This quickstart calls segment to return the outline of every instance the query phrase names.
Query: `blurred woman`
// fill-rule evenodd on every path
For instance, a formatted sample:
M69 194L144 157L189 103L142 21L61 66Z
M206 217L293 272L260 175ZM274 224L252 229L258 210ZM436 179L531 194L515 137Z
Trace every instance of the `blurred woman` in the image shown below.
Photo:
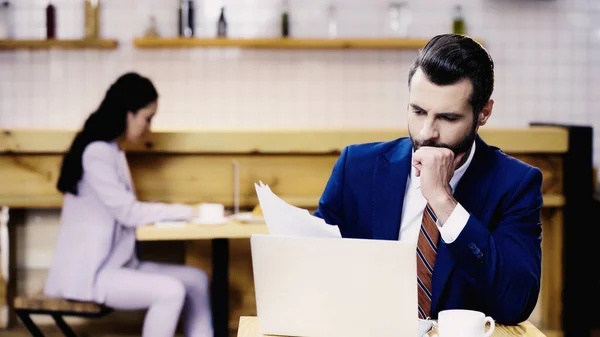
M132 310L147 309L143 327L143 336L173 336L182 310L185 315L185 335L196 337L211 337L213 333L209 299L209 284L207 276L203 271L187 266L140 261L135 253L136 227L166 220L186 220L197 216L197 207L187 205L141 202L137 200L123 148L126 143L139 143L149 131L152 119L157 112L158 94L150 80L135 73L127 73L120 77L108 90L98 109L91 114L64 157L57 187L64 195L59 236L45 289L45 295L81 301L94 301L118 310Z

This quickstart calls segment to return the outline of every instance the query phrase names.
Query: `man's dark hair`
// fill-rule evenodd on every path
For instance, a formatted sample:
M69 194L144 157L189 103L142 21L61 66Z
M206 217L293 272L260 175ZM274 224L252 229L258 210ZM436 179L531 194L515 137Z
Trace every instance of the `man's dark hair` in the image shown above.
M430 81L437 85L451 85L463 79L469 79L472 84L473 90L470 101L475 117L479 114L488 102L494 89L494 64L492 58L483 46L471 38L466 36L453 34L444 34L433 37L420 52L410 67L408 82L410 88L412 78L419 67Z

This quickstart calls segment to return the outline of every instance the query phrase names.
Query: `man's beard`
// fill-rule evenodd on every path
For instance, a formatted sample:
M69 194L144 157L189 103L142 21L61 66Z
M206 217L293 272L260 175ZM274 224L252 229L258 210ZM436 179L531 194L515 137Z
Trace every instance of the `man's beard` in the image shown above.
M422 142L414 139L410 133L409 129L409 135L411 139L414 151L418 150L420 147L425 146L444 148L450 149L454 154L456 156L462 153L467 153L470 149L477 135L476 130L476 123L473 123L473 126L468 134L455 144L451 145L442 143L437 143L433 140L429 140Z

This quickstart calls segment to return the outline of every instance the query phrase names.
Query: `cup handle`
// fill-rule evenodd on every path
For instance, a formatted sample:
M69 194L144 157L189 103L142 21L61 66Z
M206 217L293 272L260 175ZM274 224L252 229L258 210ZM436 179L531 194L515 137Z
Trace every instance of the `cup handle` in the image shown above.
M486 326L488 322L490 325L489 329L484 336L485 337L490 337L493 333L495 329L495 322L492 317L488 316L484 318L486 319L485 320Z

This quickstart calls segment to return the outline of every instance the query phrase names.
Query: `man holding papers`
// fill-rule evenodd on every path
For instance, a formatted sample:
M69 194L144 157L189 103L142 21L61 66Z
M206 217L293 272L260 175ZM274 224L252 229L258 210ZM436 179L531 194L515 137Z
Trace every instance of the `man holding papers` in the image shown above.
M540 288L541 260L541 242L542 174L539 170L505 154L499 149L486 144L478 135L479 127L485 125L491 115L494 101L490 99L494 84L494 67L492 59L483 47L469 37L448 34L434 37L423 49L409 69L409 85L408 128L410 137L387 142L352 145L345 148L334 167L315 214L329 224L338 226L343 237L388 240L416 243L418 302L419 318L437 318L438 312L448 309L468 309L481 311L493 317L497 323L512 325L527 319L536 305Z

